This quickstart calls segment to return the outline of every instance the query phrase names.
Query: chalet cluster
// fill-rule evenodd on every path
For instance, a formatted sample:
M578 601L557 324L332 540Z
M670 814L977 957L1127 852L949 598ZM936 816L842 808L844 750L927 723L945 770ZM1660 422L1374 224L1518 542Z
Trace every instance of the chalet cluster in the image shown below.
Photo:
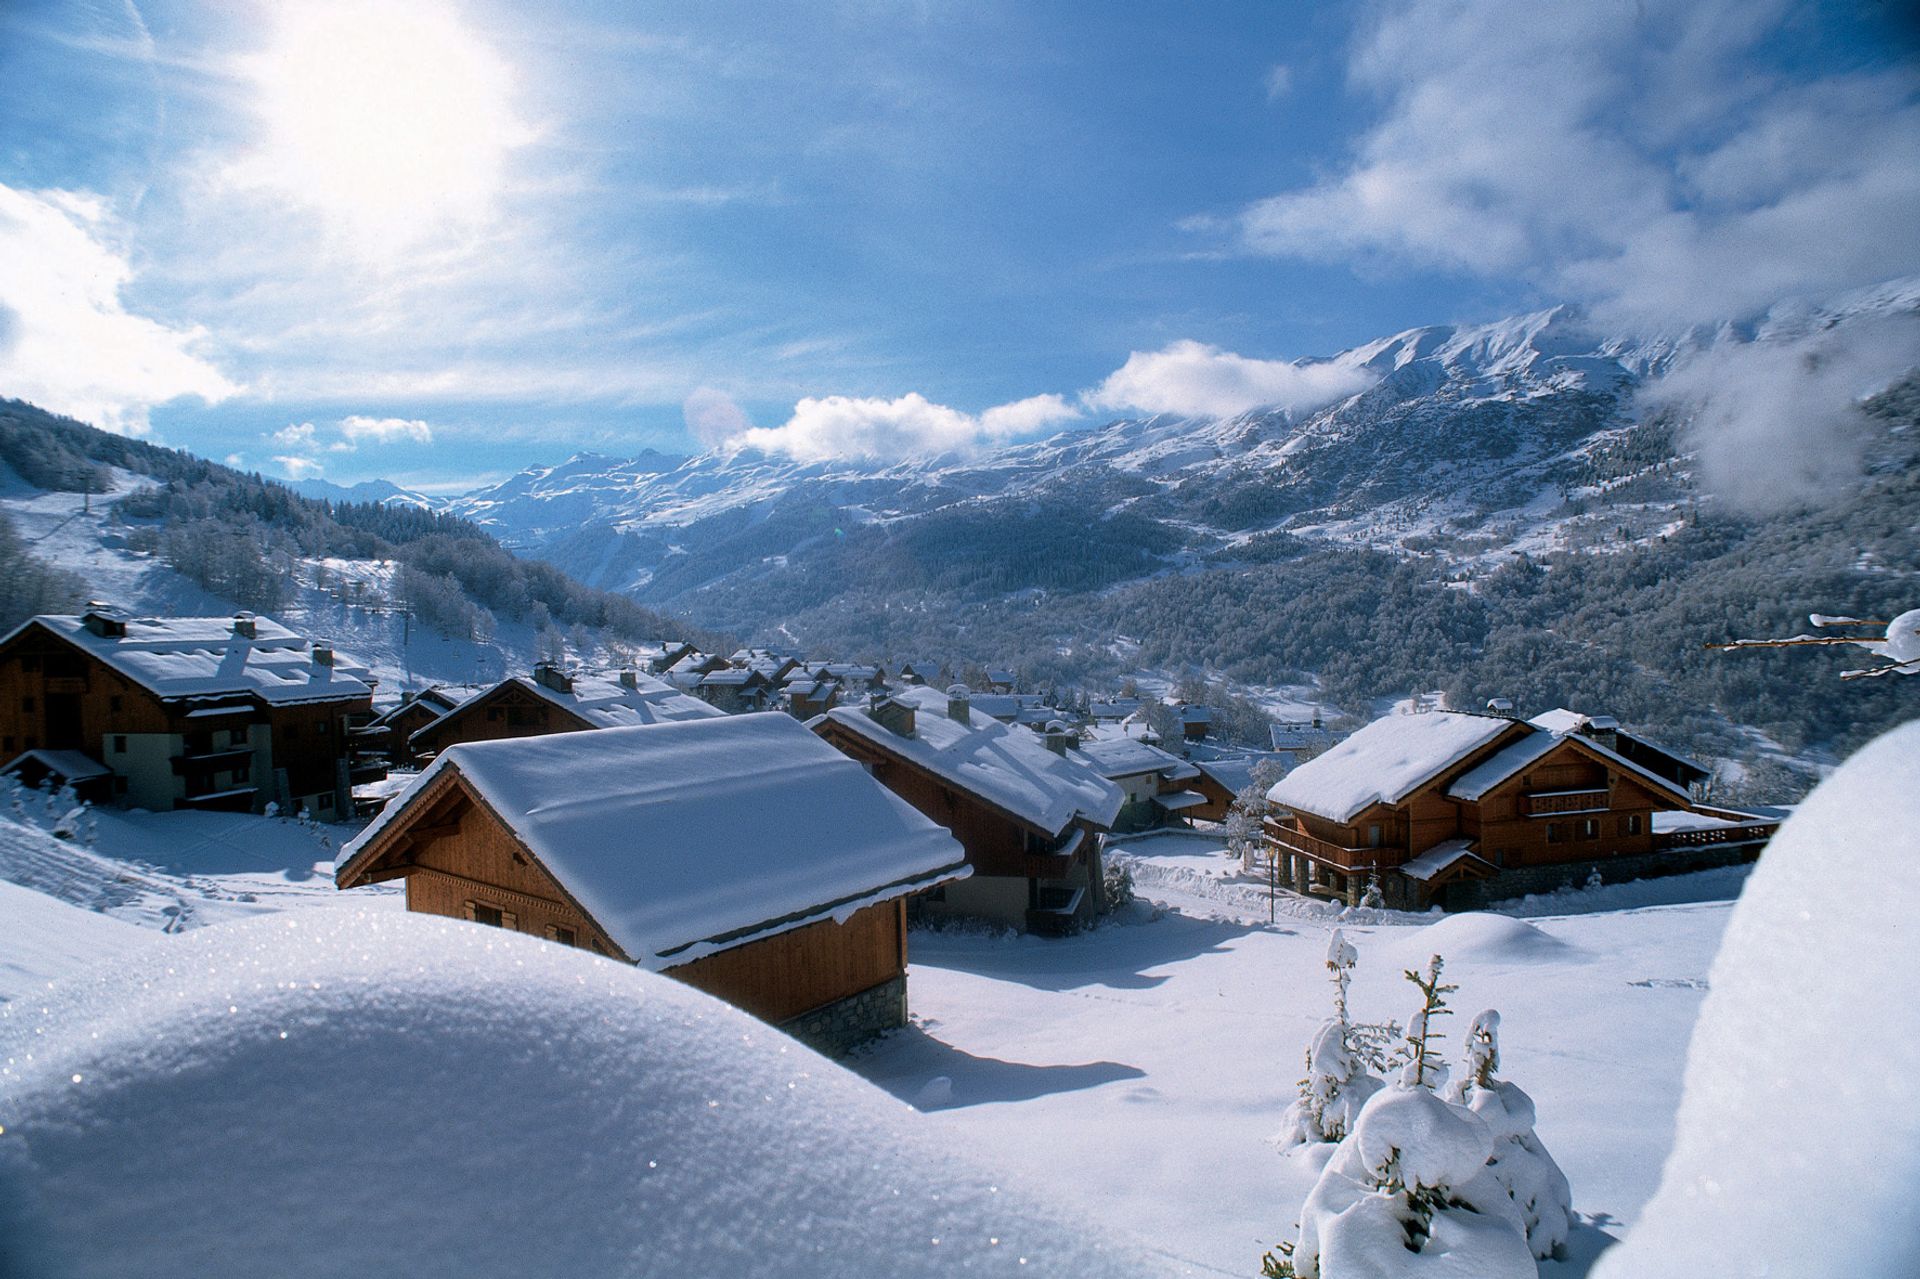
M1500 899L1600 878L1603 882L1731 864L1754 858L1777 826L1774 818L1696 803L1691 786L1708 775L1703 766L1622 729L1614 719L1558 710L1523 721L1498 702L1485 714L1439 710L1380 719L1287 774L1266 793L1277 812L1266 820L1266 839L1279 879L1298 891L1358 903L1371 885L1391 907L1469 909Z
M324 643L300 637L277 623L245 612L229 618L136 617L97 602L80 615L36 615L0 640L0 749L8 772L31 784L70 784L85 798L159 810L189 808L261 811L268 803L334 820L351 814L353 785L384 776L385 762L366 750L362 731L372 715L373 678Z

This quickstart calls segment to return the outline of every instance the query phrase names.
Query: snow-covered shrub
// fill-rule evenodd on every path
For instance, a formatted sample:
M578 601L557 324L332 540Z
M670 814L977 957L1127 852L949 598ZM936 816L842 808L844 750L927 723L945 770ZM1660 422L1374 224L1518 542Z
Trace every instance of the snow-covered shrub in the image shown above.
M1441 983L1444 962L1441 956L1433 955L1424 974L1406 969L1404 976L1422 992L1422 1005L1410 1020L1405 1035L1403 1083L1436 1091L1445 1084L1449 1071L1439 1054L1437 1041L1445 1037L1431 1026L1433 1017L1452 1014L1445 1004L1445 995L1457 990L1457 986Z
M1523 1219L1528 1246L1536 1258L1564 1256L1572 1219L1570 1188L1566 1177L1534 1132L1536 1110L1532 1099L1516 1085L1494 1077L1499 1065L1498 1036L1499 1012L1486 1009L1474 1019L1467 1036L1462 1078L1448 1090L1447 1099L1470 1110L1488 1124L1496 1141L1488 1163L1493 1176L1510 1194Z
M1125 861L1109 860L1103 866L1103 889L1108 909L1115 910L1131 904L1136 899L1136 889L1130 866Z
M1306 1052L1307 1073L1299 1084L1299 1096L1285 1111L1280 1132L1272 1139L1283 1151L1307 1144L1339 1141L1350 1131L1355 1116L1368 1099L1384 1085L1382 1079L1366 1070L1384 1037L1376 1026L1360 1031L1349 1021L1347 996L1352 970L1357 963L1357 952L1337 928L1331 934L1325 963L1335 990L1334 1016L1321 1023Z
M1363 908L1384 909L1386 905L1377 875L1370 874L1360 904Z

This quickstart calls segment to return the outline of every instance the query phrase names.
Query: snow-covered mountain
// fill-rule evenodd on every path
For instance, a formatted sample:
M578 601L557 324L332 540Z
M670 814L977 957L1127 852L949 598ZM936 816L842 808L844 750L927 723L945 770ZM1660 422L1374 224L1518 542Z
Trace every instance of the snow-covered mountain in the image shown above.
M753 450L722 449L683 459L651 452L624 461L585 453L450 501L449 509L485 525L507 545L561 563L593 585L699 609L692 593L743 577L799 571L811 552L865 525L898 532L915 521L985 508L1017 523L1055 518L1148 520L1161 536L1142 539L1141 575L1200 556L1219 557L1274 532L1315 541L1398 549L1466 536L1461 557L1493 564L1515 550L1616 546L1658 537L1693 495L1688 455L1669 433L1652 443L1627 437L1655 414L1641 395L1678 364L1732 346L1785 351L1810 333L1920 307L1920 281L1908 279L1819 306L1784 306L1745 324L1661 334L1610 334L1564 305L1486 325L1416 328L1339 353L1332 362L1365 370L1376 379L1366 390L1313 412L1258 411L1220 420L1157 417L1118 420L976 455L877 462L861 459L809 463Z

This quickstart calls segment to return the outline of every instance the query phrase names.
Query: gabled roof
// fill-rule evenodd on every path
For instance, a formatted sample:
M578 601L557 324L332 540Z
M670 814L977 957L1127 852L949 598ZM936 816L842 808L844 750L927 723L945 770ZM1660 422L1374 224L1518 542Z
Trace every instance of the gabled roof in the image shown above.
M1463 837L1440 842L1396 868L1402 874L1420 881L1431 881L1457 867L1476 878L1486 878L1497 872L1497 867L1481 858L1472 849L1472 841Z
M687 695L663 681L634 672L634 687L628 688L617 679L599 675L575 675L570 692L561 692L529 677L515 676L502 683L514 683L549 702L570 711L597 728L616 728L714 717L724 714L709 704Z
M1198 776L1200 771L1196 766L1150 744L1131 738L1108 738L1084 742L1075 753L1079 759L1094 771L1109 779L1153 773L1159 774L1171 781L1186 780Z
M971 708L965 725L950 717L946 693L916 685L895 693L892 700L914 707L915 731L909 738L880 725L860 707L838 706L811 723L816 728L830 723L844 728L1054 837L1079 817L1109 828L1126 800L1123 790L1081 763L1049 750L1040 738L1026 729L1008 726Z
M113 616L124 621L125 635L100 635L86 627L82 615L40 615L27 620L0 641L1 646L37 627L94 656L123 677L163 700L189 700L248 695L272 706L370 698L373 682L368 670L336 654L331 666L315 661L311 642L269 618L253 618L251 637L236 634L232 617L123 617Z
M1454 781L1447 792L1449 798L1476 803L1493 789L1543 758L1557 746L1567 744L1578 750L1582 750L1634 775L1638 780L1686 803L1691 800L1683 787L1610 749L1600 742L1573 731L1559 733L1536 728L1525 737L1506 747Z
M1630 743L1640 751L1662 757L1672 763L1684 782L1689 774L1698 779L1709 778L1712 770L1692 758L1621 728L1617 719L1611 716L1590 716L1564 708L1556 708L1531 718L1529 722L1540 728L1559 733L1613 732L1619 740Z
M1319 756L1300 765L1267 791L1269 802L1336 822L1347 822L1375 803L1398 803L1426 783L1508 733L1526 727L1508 718L1435 710L1424 714L1395 715L1374 721Z
M0 768L0 775L10 775L19 771L24 764L30 761L39 764L42 769L69 782L80 782L113 775L112 770L80 751L35 749L17 755Z
M870 778L861 767L782 713L757 713L613 730L461 744L450 747L340 853L336 879L348 886L376 860L385 833L399 830L446 774L455 773L626 955L647 968L666 967L967 875L962 848L948 833Z
M1344 735L1321 724L1306 722L1301 723L1289 722L1270 725L1270 744L1275 751L1291 751L1328 748L1342 739Z

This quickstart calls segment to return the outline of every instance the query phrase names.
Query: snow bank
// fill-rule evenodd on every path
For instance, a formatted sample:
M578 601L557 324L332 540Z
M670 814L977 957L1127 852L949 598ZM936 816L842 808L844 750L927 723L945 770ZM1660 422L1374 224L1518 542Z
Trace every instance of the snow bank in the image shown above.
M71 905L46 894L0 880L0 992L0 1001L18 999L29 992L43 990L47 982L98 961L131 952L156 934L101 914Z
M910 1109L749 1017L666 978L499 930L414 915L342 909L281 916L196 931L165 943L167 964L124 962L64 984L47 999L0 1008L0 1272L144 1276L406 1274L418 1276L824 1274L1167 1274L1074 1236L1078 1217L1050 1214L941 1150Z
M1488 963L1532 962L1567 957L1573 948L1531 924L1502 915L1477 912L1453 914L1406 936L1395 938L1384 948L1392 962L1405 966L1420 966L1432 955L1443 956L1451 964L1461 960Z
M1658 1191L1625 1244L1602 1257L1595 1279L1766 1273L1853 1279L1920 1274L1920 1111L1909 1082L1920 1059L1920 1011L1910 991L1920 952L1920 723L1914 721L1879 738L1850 759L1785 822L1755 868L1729 922L1690 1047L1675 1142Z

